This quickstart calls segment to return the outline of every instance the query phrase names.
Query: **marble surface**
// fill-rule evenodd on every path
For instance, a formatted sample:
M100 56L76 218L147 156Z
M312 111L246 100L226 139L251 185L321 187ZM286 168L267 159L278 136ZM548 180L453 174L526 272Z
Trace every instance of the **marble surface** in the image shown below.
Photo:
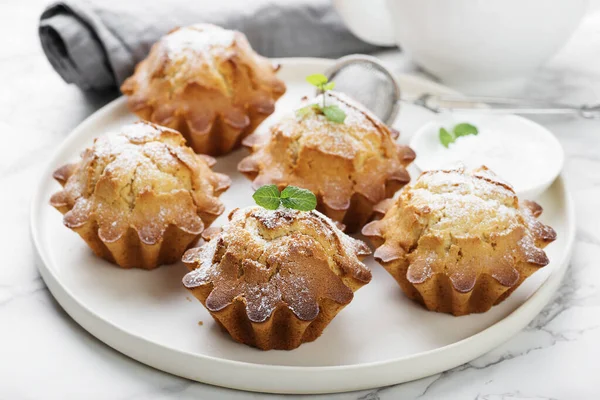
M0 271L0 399L211 399L282 399L286 396L253 394L214 387L171 376L138 363L103 345L69 318L48 292L38 273L33 249L29 237L29 201L45 161L73 127L117 94L113 93L86 94L64 83L53 71L41 52L36 33L37 18L44 5L44 0L21 1L5 0L0 3L0 74L3 78L0 93L0 185L2 193L0 212L0 252L3 262ZM577 237L572 263L561 287L552 301L528 327L505 344L472 362L438 375L405 384L374 390L318 397L339 400L418 399L600 399L600 264L600 122L562 116L535 118L554 132L566 150L567 158L565 170L577 209ZM566 102L600 102L600 12L592 12L564 50L539 72L529 85L527 95ZM415 71L413 65L403 56L393 53L383 56L401 70Z

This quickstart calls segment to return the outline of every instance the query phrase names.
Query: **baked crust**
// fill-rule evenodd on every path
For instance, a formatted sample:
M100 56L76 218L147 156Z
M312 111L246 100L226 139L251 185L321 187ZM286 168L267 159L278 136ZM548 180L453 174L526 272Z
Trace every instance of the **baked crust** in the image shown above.
M372 217L374 205L391 196L411 179L405 168L415 157L415 153L408 147L394 143L399 133L391 130L371 113L349 98L339 93L327 92L327 104L336 103L346 114L345 122L340 124L329 121L322 115L311 113L302 117L291 115L272 127L269 136L251 135L243 142L253 153L241 161L237 168L251 180L255 189L265 184L277 184L281 189L290 184L311 190L317 197L319 211L345 226L348 232L356 232ZM322 102L320 96L302 105Z
M191 270L183 279L184 286L192 291L214 318L236 341L265 350L274 349L293 349L303 343L315 340L338 312L352 300L354 291L370 281L372 273L360 260L372 252L366 244L344 234L326 217L317 211L305 212L287 209L272 211L257 207L234 210L229 216L230 222L221 230L209 229L204 236L209 241L201 247L188 250L182 259Z
M389 208L382 219L366 225L362 230L378 247L374 254L377 261L394 277L408 297L421 303L430 310L461 315L486 311L506 298L528 277L549 262L543 248L557 237L555 231L536 219L543 211L539 205L530 201L519 201L513 189L485 167L469 171L462 169L424 172L413 184L403 189L397 200L380 206L380 211Z
M198 153L213 155L225 154L238 147L242 139L251 133L268 116L274 111L275 101L285 93L285 84L275 76L278 66L253 51L244 35L240 32L227 30L208 24L198 24L187 27L175 29L154 44L147 58L138 64L134 74L123 83L120 90L127 96L129 109L143 119L178 130L182 133L191 147Z
M140 122L122 127L116 135L108 135L95 139L93 146L84 151L79 162L61 167L54 173L54 177L64 188L51 197L50 204L64 214L63 223L82 237L96 254L124 268L134 267L152 269L159 265L178 261L186 249L197 240L205 227L210 225L223 211L225 206L216 198L229 187L231 181L227 176L213 172L210 167L215 163L213 158L202 155L197 155L187 146L181 134L171 129L144 122Z

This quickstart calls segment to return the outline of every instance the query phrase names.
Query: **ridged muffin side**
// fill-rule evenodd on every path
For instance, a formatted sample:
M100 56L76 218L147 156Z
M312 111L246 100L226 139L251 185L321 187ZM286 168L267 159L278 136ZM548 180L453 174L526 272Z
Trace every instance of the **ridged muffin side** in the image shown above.
M134 74L123 83L121 90L128 98L129 109L143 119L176 129L182 133L196 153L214 155L226 154L240 145L242 139L254 131L257 126L274 111L275 101L285 93L286 86L276 75L278 66L254 52L243 33L224 29L211 24L197 24L191 26L175 29L154 44L147 58L138 64Z
M417 301L430 310L461 315L484 312L505 299L528 277L549 262L543 248L557 237L555 231L537 220L543 209L532 201L519 201L511 186L502 181L487 168L483 167L472 171L461 169L424 172L413 184L404 188L397 200L380 206L380 211L387 211L382 219L366 225L362 232L378 246L374 254L376 259L394 278L408 297Z
M182 259L191 270L183 279L183 283L200 301L216 320L236 341L265 350L276 349L289 350L316 339L330 322L353 298L353 292L371 280L371 273L360 260L370 253L370 249L362 242L345 235L326 217L316 211L307 212L285 209L271 211L256 207L234 210L229 217L231 221L220 230L211 229L204 235L208 241L201 247L188 250Z
M140 268L148 269L178 261L187 248L197 240L201 232L223 212L224 207L217 197L229 187L231 180L226 176L210 170L215 160L209 157L197 155L187 146L181 134L171 129L144 122L124 126L115 134L111 134L95 139L93 146L84 151L79 162L61 167L54 173L54 177L64 188L51 197L50 204L64 214L63 221L66 226L79 234L97 255L124 268Z

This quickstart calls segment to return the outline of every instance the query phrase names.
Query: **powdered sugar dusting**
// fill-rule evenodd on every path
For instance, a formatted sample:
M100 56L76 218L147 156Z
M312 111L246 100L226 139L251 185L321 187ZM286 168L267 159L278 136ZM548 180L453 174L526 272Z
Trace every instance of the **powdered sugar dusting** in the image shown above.
M428 229L454 235L477 234L482 232L501 231L512 228L523 222L518 207L518 201L512 189L495 180L495 176L488 172L485 179L477 178L475 173L468 173L463 170L451 170L449 171L432 171L423 174L411 188L411 203L428 211L430 222Z
M228 30L212 25L202 24L198 24L176 30L163 38L162 43L166 46L169 56L175 57L187 51L199 53L207 51L214 47L226 48L232 45L235 39L235 31Z
M357 259L355 239L348 238L326 217L316 211L305 212L288 209L269 210L259 207L250 207L232 212L230 223L225 226L220 234L213 238L199 250L191 250L198 256L189 261L198 268L184 277L184 282L189 288L212 284L219 300L206 306L221 309L238 297L244 298L249 318L256 323L266 320L278 306L286 305L301 320L313 320L319 313L318 299L326 297L344 305L352 299L352 290L344 285L339 275L345 273L341 267L332 268L339 257L355 268L367 268Z
M326 97L326 105L336 105L345 113L346 117L343 123L336 123L328 120L324 115L317 113L310 113L302 118L302 124L304 140L321 148L325 151L334 154L340 153L354 157L358 152L366 154L378 153L381 145L381 141L385 139L387 128L373 115L362 106L341 93L327 92L305 102L301 107L305 107L312 104L323 105L323 97ZM295 129L298 116L293 115L281 125L281 130L286 130L286 126L291 130Z
M197 287L209 282L214 273L213 266L213 262L214 254L216 253L218 241L216 240L211 240L201 248L197 258L192 261L198 266L198 267L186 275L184 279L184 283L186 287Z
M399 198L381 221L375 223L370 231L385 241L378 251L383 265L394 277L411 298L415 298L429 309L461 315L486 311L500 300L532 273L539 267L548 264L548 259L542 248L554 239L553 230L547 226L548 234L539 235L531 229L531 225L542 224L534 218L541 210L537 204L530 202L520 204L511 187L497 179L491 171L483 167L476 170L436 170L423 173L413 185L404 188ZM444 282L447 277L450 281L455 292L451 294L446 291ZM454 293L468 294L458 301ZM493 277L496 283L489 284L488 277ZM408 263L408 270L403 269Z
M108 243L117 240L130 228L135 228L141 241L147 244L155 244L170 224L188 233L199 234L203 227L195 200L196 191L202 191L203 197L212 196L211 171L204 161L194 155L191 149L185 147L183 137L176 131L144 122L122 126L119 132L107 134L95 140L94 145L83 153L79 169L69 179L63 190L73 208L65 216L66 220L94 219L97 223L99 236ZM84 215L82 206L77 204L87 204ZM185 163L180 159L180 155L187 157Z

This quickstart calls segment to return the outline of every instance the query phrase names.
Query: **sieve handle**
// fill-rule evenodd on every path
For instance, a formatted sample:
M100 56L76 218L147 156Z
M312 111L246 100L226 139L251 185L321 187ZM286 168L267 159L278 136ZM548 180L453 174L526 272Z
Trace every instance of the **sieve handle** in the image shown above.
M438 95L429 93L425 93L411 102L437 113L444 111L461 111L476 112L494 114L574 114L584 118L593 119L600 119L600 105L582 105L580 106L549 102L544 100L533 100L479 96Z

